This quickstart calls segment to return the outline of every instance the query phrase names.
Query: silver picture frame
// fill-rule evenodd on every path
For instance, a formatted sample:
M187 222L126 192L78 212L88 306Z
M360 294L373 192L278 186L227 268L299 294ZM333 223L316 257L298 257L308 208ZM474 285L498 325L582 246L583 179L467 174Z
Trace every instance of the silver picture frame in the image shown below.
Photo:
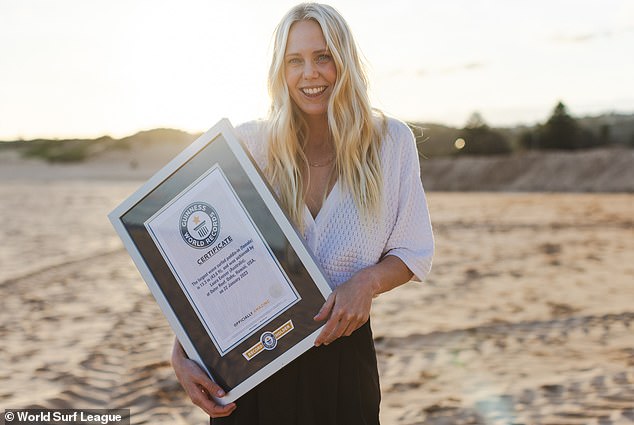
M331 292L327 279L297 230L279 205L275 195L228 120L222 119L169 162L109 214L109 219L189 358L193 360L217 383L225 390L226 396L214 400L223 405L233 402L312 347L323 325L313 319ZM215 295L203 296L202 288L218 288L218 280L188 278L191 268L185 260L189 251L183 247L183 255L170 251L168 244L178 244L178 229L159 223L170 222L159 217L164 211L178 210L180 201L184 205L191 193L214 200L217 192L201 185L216 185L226 181L226 193L235 195L236 202L222 201L222 217L232 218L241 214L246 218L261 241L259 250L254 250L257 260L269 263L270 274L252 273L258 278L265 276L265 282L254 279L238 282L236 277L221 282L226 287L258 288L277 276L286 292L286 299L259 316L257 320L222 342L220 336L225 316L216 313L218 304L209 304ZM189 250L202 258L222 258L220 251L224 245L216 239L207 238ZM187 233L186 219L182 219L181 236ZM239 243L232 254L240 251ZM176 237L168 235L172 228Z

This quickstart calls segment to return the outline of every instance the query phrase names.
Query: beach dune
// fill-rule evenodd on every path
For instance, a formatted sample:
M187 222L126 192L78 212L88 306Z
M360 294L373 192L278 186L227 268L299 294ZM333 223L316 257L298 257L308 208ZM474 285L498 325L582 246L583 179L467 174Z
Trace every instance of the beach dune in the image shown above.
M382 419L384 424L632 424L634 415L634 194L452 193L432 191L428 194L437 247L432 273L427 283L409 283L376 299L372 317L382 382ZM140 180L89 179L36 179L23 170L24 175L0 183L0 239L0 288L3 297L0 312L0 405L5 408L131 408L133 424L206 424L205 416L188 401L175 378L168 361L173 336L165 320L105 215L140 185Z

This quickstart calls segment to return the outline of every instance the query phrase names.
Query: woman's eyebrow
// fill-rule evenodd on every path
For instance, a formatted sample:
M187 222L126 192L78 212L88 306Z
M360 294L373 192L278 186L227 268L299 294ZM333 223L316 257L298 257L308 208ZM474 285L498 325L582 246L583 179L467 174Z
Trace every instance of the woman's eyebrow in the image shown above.
M330 53L330 51L326 48L327 49L322 49L314 50L312 53L313 55L325 53ZM293 57L297 56L298 57L302 55L300 53L290 52L291 53L286 53L284 57Z

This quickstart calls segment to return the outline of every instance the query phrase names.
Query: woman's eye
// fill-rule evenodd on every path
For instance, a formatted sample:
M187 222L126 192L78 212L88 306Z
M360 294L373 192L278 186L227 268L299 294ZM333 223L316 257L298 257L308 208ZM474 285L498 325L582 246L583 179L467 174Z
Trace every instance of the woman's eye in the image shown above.
M297 58L291 58L288 60L288 64L291 65L296 65L301 64L301 59Z
M322 54L317 57L317 63L325 63L331 60L331 56L326 54Z

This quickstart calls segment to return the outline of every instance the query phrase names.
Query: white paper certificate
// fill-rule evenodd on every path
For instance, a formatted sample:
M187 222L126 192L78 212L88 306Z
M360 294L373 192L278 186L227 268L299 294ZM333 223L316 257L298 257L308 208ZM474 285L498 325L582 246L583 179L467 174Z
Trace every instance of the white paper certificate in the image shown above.
M222 356L261 327L278 316L300 300L299 295L258 230L220 167L216 164L144 223L144 224L205 327L217 349Z

